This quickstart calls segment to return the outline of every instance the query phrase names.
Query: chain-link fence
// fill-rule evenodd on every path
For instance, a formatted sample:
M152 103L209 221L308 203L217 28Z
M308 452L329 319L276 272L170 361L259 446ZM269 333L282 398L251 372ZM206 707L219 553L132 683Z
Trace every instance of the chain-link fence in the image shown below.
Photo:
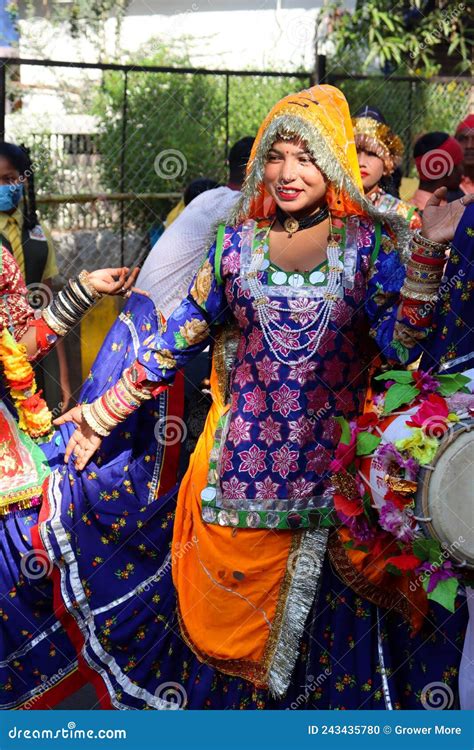
M454 134L457 125L468 113L473 104L473 92L472 79L468 77L439 77L428 79L408 77L394 77L354 76L336 75L331 77L329 82L340 88L344 93L354 114L366 104L379 109L393 129L404 142L405 150L403 165L404 176L411 176L416 174L412 157L413 146L418 137L427 132L434 131L443 131Z
M190 69L3 59L0 69L0 129L8 140L29 145L34 164L40 215L52 228L56 241L59 264L63 277L76 272L79 268L135 262L146 255L169 212L191 180L203 176L223 182L227 178L226 157L230 145L243 136L255 134L264 115L279 98L312 82L309 73L207 71ZM354 113L366 103L378 107L406 145L404 174L410 174L412 145L417 136L431 129L452 132L468 111L472 87L468 78L438 78L428 81L417 78L333 76L329 82L342 88Z
M3 100L6 139L29 146L34 164L40 215L54 231L61 274L67 276L81 268L135 262L146 255L171 208L178 202L185 187L196 177L209 177L221 182L228 180L226 158L230 146L241 137L255 134L267 110L281 97L310 84L309 73L294 74L250 72L240 73L154 67L57 63L50 61L4 61L0 86L0 108Z

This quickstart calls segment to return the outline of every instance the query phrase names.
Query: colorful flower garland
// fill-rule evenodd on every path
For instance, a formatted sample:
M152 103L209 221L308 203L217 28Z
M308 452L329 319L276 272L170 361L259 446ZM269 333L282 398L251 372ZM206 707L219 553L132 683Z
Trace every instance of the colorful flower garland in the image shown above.
M406 371L391 371L374 378L386 381L386 392L372 398L372 409L351 423L340 416L341 438L331 467L335 511L341 524L338 532L348 557L356 568L374 583L381 585L387 583L405 592L414 591L420 581L421 597L434 600L453 612L461 575L447 558L446 552L436 539L426 537L419 528L414 513L419 469L433 461L443 436L451 424L460 420L460 415L474 415L474 396L465 388L470 379L461 374L433 376L429 373ZM383 418L391 415L406 405L418 408L405 424L411 428L411 436L392 442L383 442L376 429ZM386 470L385 479L386 488L381 506L375 504L362 470L371 458ZM420 603L420 591L416 591L416 597Z
M7 387L18 415L19 428L27 433L32 438L38 438L48 434L52 428L52 416L45 401L37 390L33 369L28 359L25 346L16 342L7 328L3 328L0 334L0 363L2 367Z

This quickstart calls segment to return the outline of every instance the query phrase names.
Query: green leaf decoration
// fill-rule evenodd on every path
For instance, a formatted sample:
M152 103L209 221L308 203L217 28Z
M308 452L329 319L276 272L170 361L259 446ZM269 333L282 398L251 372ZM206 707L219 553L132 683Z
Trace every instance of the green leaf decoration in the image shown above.
M390 370L375 377L374 379L378 381L392 380L398 383L404 384L408 384L413 382L413 376L411 371L403 370Z
M365 431L363 431L357 434L356 451L356 456L363 456L371 454L377 448L381 441L380 437Z
M351 444L350 443L351 437L351 431L349 423L344 417L340 416L335 418L341 427L342 432L341 434L340 443L347 445Z
M435 378L439 384L439 392L443 397L449 396L459 391L468 392L467 385L471 379L459 373L454 374L440 375L435 376Z
M455 611L455 601L458 588L458 582L457 578L452 577L447 579L439 581L433 591L427 595L428 599L435 601L452 613ZM423 585L426 591L428 575L426 578L426 587L424 581Z
M441 564L444 558L439 542L433 539L418 539L413 542L413 554L418 557L423 561L429 561L433 563Z
M396 383L388 389L385 395L384 408L384 414L387 415L402 405L410 403L421 391L413 385Z
M394 565L390 563L386 566L385 570L392 575L402 576L403 572L398 568Z
M392 341L392 346L398 357L402 365L403 364L407 364L409 357L409 351L407 347L397 340Z

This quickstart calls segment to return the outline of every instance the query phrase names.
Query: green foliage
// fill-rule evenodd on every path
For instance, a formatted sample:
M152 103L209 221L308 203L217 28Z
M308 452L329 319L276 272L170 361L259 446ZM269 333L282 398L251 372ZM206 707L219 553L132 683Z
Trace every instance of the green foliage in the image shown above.
M439 72L440 65L436 58L440 48L445 47L448 55L458 54L459 60L459 71L469 69L472 46L465 23L468 16L467 3L454 5L447 0L437 0L433 9L427 12L421 0L409 3L394 3L389 0L366 0L357 3L354 12L343 11L341 0L336 0L331 6L335 20L332 38L336 45L335 61L340 58L345 71L350 67L352 72L362 72L351 69L355 61L362 60L362 69L366 70L376 62L383 68L387 65L396 70L397 74L412 73L430 76Z
M141 72L137 69L128 74L125 131L123 118L124 98L124 76L122 72L104 72L101 88L94 105L94 111L99 121L98 147L102 157L102 180L106 189L113 192L124 190L128 192L180 192L195 178L205 176L224 182L227 178L226 156L228 146L243 136L256 134L259 125L271 106L283 96L308 84L294 78L230 77L228 96L229 120L228 144L226 138L226 78L222 75ZM153 54L133 60L135 66L154 65L180 67L191 67L186 57L173 54L166 48L156 45ZM169 204L160 200L153 208L158 215L169 209ZM138 222L143 207L135 203L132 208ZM168 161L169 173L163 166L168 151L174 152Z
M416 171L411 156L414 141L423 133L440 130L453 133L457 125L468 113L471 82L469 78L459 78L448 81L432 81L421 78L415 78L411 81L407 81L390 78L384 79L379 76L362 80L349 77L343 80L335 79L334 84L341 88L348 100L351 112L357 112L362 106L369 104L379 109L394 130L402 139L405 145L404 174L416 175Z

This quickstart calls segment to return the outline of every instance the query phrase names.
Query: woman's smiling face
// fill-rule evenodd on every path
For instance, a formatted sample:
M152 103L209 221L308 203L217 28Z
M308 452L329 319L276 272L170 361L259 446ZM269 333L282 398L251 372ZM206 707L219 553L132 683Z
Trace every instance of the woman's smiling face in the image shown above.
M264 170L264 184L266 189L281 209L288 213L305 215L311 213L324 203L327 187L326 180L309 153L305 144L300 139L296 138L291 140L278 140L274 142L268 153Z

